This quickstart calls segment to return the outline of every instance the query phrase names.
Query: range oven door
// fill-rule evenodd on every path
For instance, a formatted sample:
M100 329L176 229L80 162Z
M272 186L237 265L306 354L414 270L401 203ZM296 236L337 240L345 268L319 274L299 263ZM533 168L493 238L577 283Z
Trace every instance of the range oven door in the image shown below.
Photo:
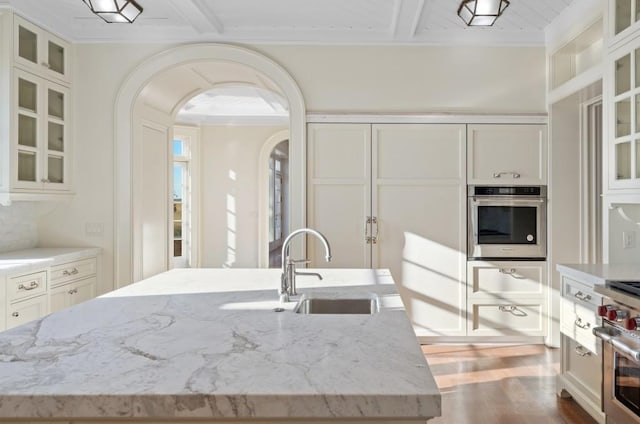
M603 398L604 408L607 419L607 424L640 424L640 343L623 336L618 333L610 336L608 341L603 344Z
M468 259L546 259L546 199L541 197L521 196L473 196L468 198Z

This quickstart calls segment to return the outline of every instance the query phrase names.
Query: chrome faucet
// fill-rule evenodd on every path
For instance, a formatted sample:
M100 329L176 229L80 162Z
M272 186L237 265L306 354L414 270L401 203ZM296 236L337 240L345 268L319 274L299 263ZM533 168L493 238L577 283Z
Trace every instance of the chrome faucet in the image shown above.
M318 231L308 228L303 228L294 231L285 238L282 248L282 266L281 283L279 292L280 302L289 302L289 296L297 295L295 277L297 275L315 275L322 281L322 276L317 273L311 273L299 272L295 270L295 263L309 263L309 260L294 260L289 257L289 244L294 237L299 234L308 233L313 235L320 239L324 246L325 250L325 257L327 262L331 262L331 252L328 240Z

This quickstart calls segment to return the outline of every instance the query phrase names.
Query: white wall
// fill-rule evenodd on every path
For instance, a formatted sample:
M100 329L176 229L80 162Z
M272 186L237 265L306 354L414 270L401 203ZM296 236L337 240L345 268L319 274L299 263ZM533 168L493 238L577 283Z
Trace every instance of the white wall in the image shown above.
M48 203L30 202L15 202L8 206L0 206L0 252L4 252L29 248L36 246L38 242L38 218L42 215L47 213L55 206Z
M640 205L636 204L626 204L620 205L622 209L609 209L609 263L633 263L640 264ZM631 234L634 239L633 247L627 248L623 247L623 233Z
M543 47L493 47L367 46L259 46L254 48L287 68L301 88L309 112L401 112L406 113L435 111L527 113L545 112L545 56ZM103 248L104 284L98 291L103 292L110 288L113 280L114 164L113 120L115 99L123 80L139 63L169 46L156 44L81 44L75 46L73 90L74 94L75 198L39 221L38 230L39 243L43 245L91 245ZM86 223L101 223L104 229L103 236L91 237L84 232ZM238 257L235 265L241 265Z
M258 166L268 167L268 163L260 164L258 160L263 145L273 134L287 128L279 127L202 126L201 131L201 217L200 246L202 267L258 267Z

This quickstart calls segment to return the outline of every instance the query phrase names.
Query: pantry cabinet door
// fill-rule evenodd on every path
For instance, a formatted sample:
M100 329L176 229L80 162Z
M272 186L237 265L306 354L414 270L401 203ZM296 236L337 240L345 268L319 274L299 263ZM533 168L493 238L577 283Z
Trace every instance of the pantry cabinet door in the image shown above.
M366 224L371 208L370 178L371 174L371 152L370 148L371 126L367 124L322 124L308 125L308 226L319 231L327 237L332 247L332 261L326 264L324 249L315 238L309 238L307 246L308 257L311 261L311 267L359 268L369 268L371 264L371 253L366 238L371 226Z
M373 126L372 173L372 213L378 223L374 227L373 268L389 268L402 296L406 309L418 336L462 336L466 334L466 257L465 126L442 124L387 124Z

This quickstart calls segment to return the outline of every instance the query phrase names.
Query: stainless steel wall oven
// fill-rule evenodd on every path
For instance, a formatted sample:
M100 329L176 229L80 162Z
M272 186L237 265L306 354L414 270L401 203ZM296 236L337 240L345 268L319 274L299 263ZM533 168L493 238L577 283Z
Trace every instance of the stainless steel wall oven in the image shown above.
M544 260L546 256L547 209L546 186L468 186L468 259L517 260Z

